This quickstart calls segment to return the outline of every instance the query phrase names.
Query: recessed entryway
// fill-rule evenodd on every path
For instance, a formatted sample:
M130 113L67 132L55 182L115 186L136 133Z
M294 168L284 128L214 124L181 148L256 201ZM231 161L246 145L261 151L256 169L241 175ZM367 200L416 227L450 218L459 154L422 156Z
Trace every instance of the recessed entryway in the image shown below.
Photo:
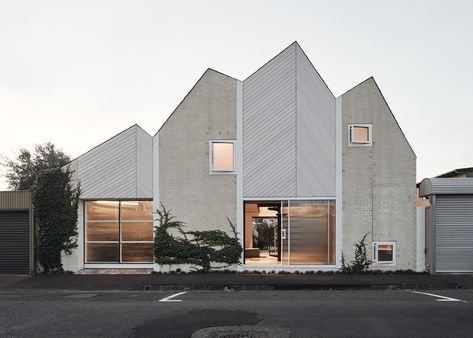
M292 265L336 265L336 204L335 200L278 200L274 201L244 201L244 264L249 265L263 265L267 266Z

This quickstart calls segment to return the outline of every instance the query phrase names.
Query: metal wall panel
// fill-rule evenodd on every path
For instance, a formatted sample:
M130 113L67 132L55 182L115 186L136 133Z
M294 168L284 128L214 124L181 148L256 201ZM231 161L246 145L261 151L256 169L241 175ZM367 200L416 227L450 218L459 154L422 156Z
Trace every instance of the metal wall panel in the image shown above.
M134 125L76 159L77 163L77 176L81 185L81 199L87 199L152 198L152 137L138 126Z
M28 211L0 211L0 273L22 273L26 274L30 272L30 219Z
M296 193L298 197L315 197L336 196L336 115L335 98L300 47L296 44L297 66L297 87L296 108L297 142L296 149L297 157L296 161L297 171L297 188Z
M137 135L137 148L136 173L137 181L136 185L137 193L137 198L151 198L153 195L153 141L149 134L142 129L138 127L136 137Z
M0 191L0 210L23 210L28 209L28 210L32 208L32 199L31 201L32 196L30 191Z
M473 272L473 195L437 195L435 203L435 241L435 258L434 262L435 266L435 272Z
M243 197L259 197L296 196L296 126L295 122L296 108L295 86L296 80L296 45L292 44L243 82Z
M243 82L243 198L285 197L335 197L336 175L335 170L336 148L336 124L335 99L307 57L297 43L293 43Z
M473 194L473 178L427 178L422 180L419 191L419 196L423 197L436 194Z

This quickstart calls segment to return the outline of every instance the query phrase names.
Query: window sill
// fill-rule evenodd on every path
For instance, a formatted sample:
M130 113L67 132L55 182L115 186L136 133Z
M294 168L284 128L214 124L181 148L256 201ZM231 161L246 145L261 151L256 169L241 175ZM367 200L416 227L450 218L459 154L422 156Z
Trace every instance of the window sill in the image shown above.
M394 267L397 265L393 262L385 262L387 263L381 262L376 262L372 263L372 266L383 267L383 266L388 267Z
M212 175L236 175L236 171L210 171L209 174Z

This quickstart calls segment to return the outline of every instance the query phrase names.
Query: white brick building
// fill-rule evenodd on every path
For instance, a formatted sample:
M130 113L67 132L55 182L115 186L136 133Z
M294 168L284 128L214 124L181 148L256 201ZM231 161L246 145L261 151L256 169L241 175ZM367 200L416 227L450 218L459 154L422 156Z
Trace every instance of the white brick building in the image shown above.
M342 251L348 260L353 257L353 243L366 234L375 269L416 269L416 238L415 189L416 157L372 77L336 99L296 41L243 81L231 77L210 69L206 71L164 124L153 137L135 125L74 160L71 165L82 188L79 224L79 248L70 256L64 258L65 268L72 270L101 267L153 267L152 211L162 203L179 219L187 224L187 229L228 229L226 217L236 224L244 247L241 269L282 270L333 270L339 268Z

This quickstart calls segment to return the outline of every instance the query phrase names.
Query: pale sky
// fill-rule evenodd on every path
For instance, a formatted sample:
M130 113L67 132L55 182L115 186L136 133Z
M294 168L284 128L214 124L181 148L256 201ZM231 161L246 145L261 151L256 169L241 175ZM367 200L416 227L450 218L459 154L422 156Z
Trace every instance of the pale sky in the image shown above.
M257 1L253 0L223 1L24 1L0 0L0 154L11 157L17 154L20 147L32 148L34 144L52 141L72 157L76 157L136 122L153 135L208 67L242 80L294 41L298 41L334 94L338 96L369 77L374 76L417 156L417 180L433 176L456 168L473 166L473 1L379 1ZM6 189L6 183L1 179L0 190Z

